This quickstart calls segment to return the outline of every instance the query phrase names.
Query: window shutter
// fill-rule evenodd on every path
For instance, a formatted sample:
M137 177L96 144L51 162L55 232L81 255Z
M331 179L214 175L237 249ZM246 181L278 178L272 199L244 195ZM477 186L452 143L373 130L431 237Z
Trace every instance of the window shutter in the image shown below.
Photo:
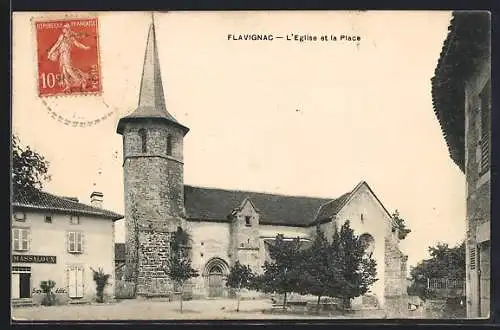
M19 250L20 248L20 239L19 237L20 233L18 228L13 228L13 240L14 250Z
M471 270L475 270L476 268L476 249L475 247L471 247L470 252L470 268Z
M79 233L79 244L80 244L79 248L79 252L84 253L85 251L85 237L84 233L80 232L82 233Z
M75 249L74 245L75 241L75 237L74 232L68 232L68 251L70 252L74 252Z
M30 242L31 236L30 238L30 233L29 229L24 229L22 230L23 234L23 250L27 251L29 250Z

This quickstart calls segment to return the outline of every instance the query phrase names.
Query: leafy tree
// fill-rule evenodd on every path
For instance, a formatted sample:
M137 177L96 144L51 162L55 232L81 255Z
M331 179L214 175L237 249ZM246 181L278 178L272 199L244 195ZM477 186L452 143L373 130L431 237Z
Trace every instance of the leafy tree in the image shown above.
M338 251L336 261L339 261L341 272L341 285L335 288L330 294L342 298L343 304L343 309L351 308L351 299L367 293L373 283L377 282L376 273L376 261L370 256L366 255L365 251L366 247L363 243L350 227L349 221L346 221L342 226L339 234L335 233L331 245L332 250ZM336 288L340 288L339 292L335 294Z
M407 235L412 231L406 227L405 221L400 215L398 210L395 210L393 214L392 215L393 220L394 218L393 230L398 230L398 238L401 240L405 239Z
M306 253L306 266L304 267L305 273L304 293L312 294L318 296L317 305L317 311L319 312L320 298L326 296L340 298L344 309L350 308L350 303L352 298L360 296L367 292L372 284L376 281L376 263L372 258L365 253L366 245L359 238L350 227L349 221L346 221L340 229L334 231L331 243L328 242L322 231L318 228L317 233L312 245Z
M12 174L13 192L15 196L25 194L29 195L35 191L42 189L44 181L49 181L50 179L48 172L49 163L45 159L45 158L35 151L31 150L29 146L23 148L20 143L18 137L14 135L12 141Z
M255 275L251 269L248 265L243 265L237 260L231 268L228 276L226 282L226 287L236 290L237 300L237 307L236 311L239 312L241 292L241 289L244 288L250 289L252 286L252 282Z
M170 254L165 267L165 271L180 291L180 311L183 312L183 295L185 283L191 278L199 276L198 271L191 267L191 262L188 251L190 238L189 234L180 227L178 227L176 232L173 232L170 247Z
M434 246L429 247L428 250L431 257L420 262L410 270L410 274L411 284L407 291L409 295L416 295L425 300L433 296L433 292L427 288L427 280L434 278L459 280L464 281L466 276L465 242L462 242L454 247L450 247L445 243L439 243Z
M297 292L299 288L302 274L301 263L302 254L300 250L300 239L296 238L292 241L285 241L283 234L278 234L273 244L269 244L269 249L270 261L265 261L263 267L264 273L254 280L254 285L263 292L284 294L283 308L285 309L287 301L287 294L291 292Z
M105 274L102 268L99 268L97 271L92 268L91 269L93 273L93 280L95 281L96 285L97 302L101 303L104 302L104 289L106 285L109 285L109 280L111 276L110 274Z
M45 295L41 303L45 306L51 306L55 304L55 297L53 292L52 291L56 284L55 282L51 280L46 280L48 281L41 281L40 286L40 287L42 291Z
M319 309L321 297L334 296L339 292L342 284L339 250L334 250L327 240L322 231L317 226L316 234L311 246L303 254L304 261L302 282L300 286L300 293L307 294L311 294L317 296L317 313L319 313ZM338 236L337 232L335 235Z

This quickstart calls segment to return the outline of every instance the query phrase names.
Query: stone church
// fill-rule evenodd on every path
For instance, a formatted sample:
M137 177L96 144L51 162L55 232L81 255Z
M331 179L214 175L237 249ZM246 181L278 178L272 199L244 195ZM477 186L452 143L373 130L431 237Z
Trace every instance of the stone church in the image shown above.
M144 296L167 295L172 292L172 287L162 268L168 255L170 233L181 227L188 231L192 239L191 253L192 265L199 271L200 276L192 280L190 288L193 295L199 297L222 297L228 294L223 281L236 259L258 271L268 256L266 246L272 243L277 234L282 234L289 239L298 237L305 241L310 241L318 225L330 237L335 227L348 220L357 234L367 238L371 244L369 249L377 263L377 279L369 294L382 307L388 304L400 306L406 290L406 257L400 252L397 230L393 229L391 216L366 182L362 181L350 191L337 198L317 198L302 196L290 196L247 191L206 188L185 185L183 179L183 140L189 129L177 121L167 110L164 98L154 26L149 29L139 97L138 108L118 121L117 132L123 136L123 160L125 204L126 240L125 280L137 282L137 294Z

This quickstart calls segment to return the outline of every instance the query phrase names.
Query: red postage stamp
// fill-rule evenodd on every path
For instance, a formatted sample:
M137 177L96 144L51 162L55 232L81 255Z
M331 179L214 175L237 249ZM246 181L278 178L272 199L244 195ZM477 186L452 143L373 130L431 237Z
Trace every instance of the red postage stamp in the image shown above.
M35 21L38 68L38 86L39 96L52 96L74 94L101 94L102 86L99 57L98 18L67 18Z

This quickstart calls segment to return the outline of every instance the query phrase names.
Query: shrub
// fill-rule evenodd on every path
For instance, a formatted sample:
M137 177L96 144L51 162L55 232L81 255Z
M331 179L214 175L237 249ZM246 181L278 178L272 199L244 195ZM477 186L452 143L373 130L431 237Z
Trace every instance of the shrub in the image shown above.
M46 280L48 281L41 281L40 286L40 287L42 291L45 295L42 300L41 304L45 306L53 306L55 303L55 296L52 290L55 286L56 284L55 282L51 280Z
M97 302L101 303L104 302L104 290L105 286L109 284L108 282L111 276L110 274L105 274L102 268L99 268L98 271L95 270L91 268L93 272L93 280L95 281L96 285Z

